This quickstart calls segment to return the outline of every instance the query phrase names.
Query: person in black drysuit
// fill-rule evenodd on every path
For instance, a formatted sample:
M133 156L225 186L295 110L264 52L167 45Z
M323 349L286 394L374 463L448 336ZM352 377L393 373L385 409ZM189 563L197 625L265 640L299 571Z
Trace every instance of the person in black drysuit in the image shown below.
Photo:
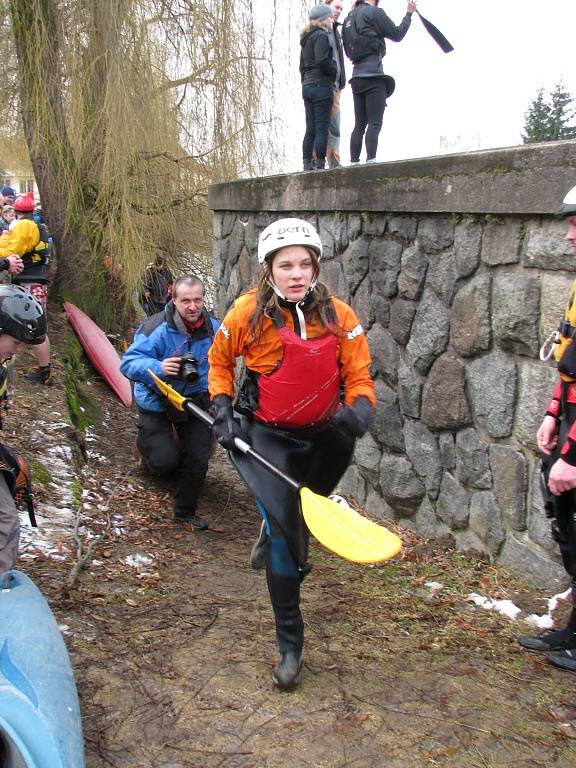
M537 444L543 455L542 466L543 494L547 516L551 518L552 536L558 543L564 567L571 580L571 586L573 607L565 627L542 635L522 635L517 640L525 648L533 651L550 652L548 659L553 665L576 673L576 341L575 337L576 319L576 281L574 281L565 313L556 335L552 347L560 376L547 407L546 413L537 433ZM568 227L566 238L576 251L576 186L566 195L557 216L566 220ZM544 355L544 346L540 354L546 359L551 355Z
M383 10L377 7L380 0L356 0L351 16L359 35L369 39L368 46L372 51L358 60L353 61L354 67L350 82L352 89L354 101L355 125L350 138L350 159L353 164L359 162L365 132L366 156L367 162L374 162L377 154L378 140L382 125L387 96L390 96L394 87L394 79L384 74L382 60L386 52L385 38L399 43L405 36L411 24L411 17L416 8L416 4L410 0L407 5L407 11L399 26L395 25ZM343 34L346 34L347 19L344 24Z
M337 70L328 34L332 27L332 12L330 6L323 4L313 7L309 15L309 25L302 31L301 38L300 70L302 85L302 96L305 108L306 128L302 149L304 170L324 169L326 165L326 155L329 125L333 102L333 85Z
M147 316L151 316L164 310L171 297L174 278L169 268L165 265L165 260L163 256L157 256L154 262L146 266L141 292L140 299L141 304Z

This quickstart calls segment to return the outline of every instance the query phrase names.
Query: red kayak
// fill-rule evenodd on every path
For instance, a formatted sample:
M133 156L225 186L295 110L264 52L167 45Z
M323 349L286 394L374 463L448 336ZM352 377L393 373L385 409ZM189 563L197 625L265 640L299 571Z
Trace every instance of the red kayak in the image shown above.
M129 408L132 403L132 391L130 383L120 372L120 358L116 350L105 334L88 315L71 303L67 302L63 305L66 314L86 354L96 370L113 390L124 405Z

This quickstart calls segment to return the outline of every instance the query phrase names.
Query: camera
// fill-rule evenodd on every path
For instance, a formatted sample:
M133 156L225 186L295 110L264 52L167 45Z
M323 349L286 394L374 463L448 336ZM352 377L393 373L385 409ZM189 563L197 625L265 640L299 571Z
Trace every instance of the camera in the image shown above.
M194 383L199 380L198 362L196 358L189 354L183 354L180 358L178 378L189 383Z

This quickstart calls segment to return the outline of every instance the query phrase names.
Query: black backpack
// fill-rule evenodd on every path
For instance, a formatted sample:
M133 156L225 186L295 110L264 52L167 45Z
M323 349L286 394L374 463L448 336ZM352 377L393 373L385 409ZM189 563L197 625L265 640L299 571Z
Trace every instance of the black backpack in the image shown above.
M343 24L341 34L344 50L347 56L354 64L372 54L376 53L383 54L383 45L375 33L371 35L360 33L357 26L355 18L356 9L348 14Z

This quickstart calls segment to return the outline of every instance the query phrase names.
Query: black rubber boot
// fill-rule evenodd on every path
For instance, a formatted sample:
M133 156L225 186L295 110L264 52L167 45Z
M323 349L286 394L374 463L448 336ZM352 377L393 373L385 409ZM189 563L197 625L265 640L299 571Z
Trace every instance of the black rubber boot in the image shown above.
M309 171L313 170L313 161L311 160L304 159L303 162L303 171Z
M313 162L313 168L316 170L326 170L326 162L325 158L316 158Z
M26 380L37 384L44 385L49 384L51 377L51 365L39 367L30 373L24 376Z
M555 666L562 669L573 672L576 672L576 649L567 649L552 653L548 657L548 661Z
M175 513L174 518L174 522L182 524L190 523L197 530L204 530L208 529L208 525L203 519L199 517L194 513L185 514L181 513Z
M518 639L519 644L526 649L541 652L551 652L572 649L576 649L576 633L570 628L563 629L540 636L530 635L519 636Z
M295 651L288 651L280 655L280 659L273 673L273 681L278 688L283 691L289 691L295 689L300 682L301 677L302 663L301 655Z

